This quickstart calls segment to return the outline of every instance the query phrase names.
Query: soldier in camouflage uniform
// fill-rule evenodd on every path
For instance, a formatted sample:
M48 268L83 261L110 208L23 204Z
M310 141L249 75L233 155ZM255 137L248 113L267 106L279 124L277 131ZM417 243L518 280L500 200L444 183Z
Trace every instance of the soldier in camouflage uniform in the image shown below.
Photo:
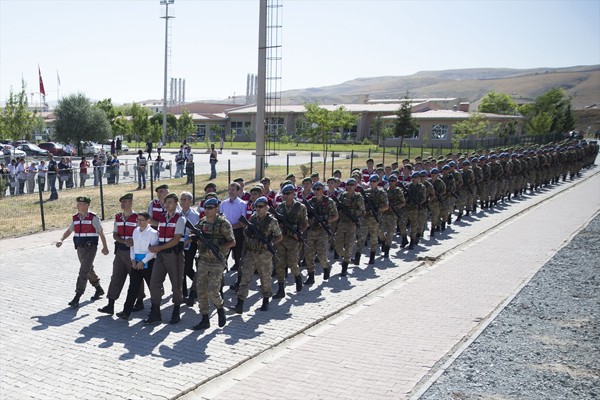
M293 185L287 185L282 188L283 202L277 206L276 211L283 216L286 224L280 223L283 234L283 239L276 246L277 257L276 266L276 275L279 287L277 292L272 298L279 299L285 297L285 274L286 268L289 268L294 276L297 292L302 291L302 278L299 266L302 237L308 226L306 206L294 199L295 189Z
M481 208L486 210L489 206L490 198L489 194L490 194L489 184L491 176L491 169L489 165L488 160L486 156L481 156L479 159L479 164L482 170L483 179L480 185L481 192L480 196L481 202Z
M439 171L436 167L430 171L431 175L431 184L434 189L434 198L430 201L431 215L431 227L430 236L433 237L435 231L445 230L445 221L443 212L445 207L444 202L444 198L446 194L446 186L443 180L439 178Z
M235 307L236 314L243 314L244 302L248 295L248 286L253 277L255 271L257 270L259 274L261 289L263 300L260 310L267 311L269 307L269 302L272 292L271 266L273 261L273 254L268 251L267 245L260 241L259 237L247 227L244 229L245 241L245 254L243 259L242 268L240 272L241 278L237 296L237 303ZM253 204L255 211L248 221L259 231L263 238L270 240L273 246L282 240L282 233L276 219L268 213L268 201L267 197L261 196L255 200Z
M435 190L432 185L427 178L427 171L423 170L419 171L420 177L419 181L425 188L425 194L426 200L424 204L421 208L419 212L419 226L418 237L421 238L423 237L427 226L427 222L429 217L431 208L430 203L435 197Z
M195 325L192 329L197 330L210 328L210 322L209 317L210 309L209 298L217 309L218 319L218 323L221 328L227 323L223 306L223 301L220 291L223 278L224 261L219 260L203 242L199 240L198 245L198 251L196 281L196 290L202 319L199 324ZM203 233L205 237L219 247L221 255L226 258L231 248L235 247L235 241L232 226L226 218L218 214L218 207L219 201L214 198L210 198L204 202L204 207L206 216L201 219L196 226L199 231Z
M309 217L309 228L307 236L307 247L305 252L306 266L307 264L308 279L303 283L306 285L314 284L315 266L315 255L317 256L320 264L323 269L323 279L328 280L330 276L330 267L327 256L327 252L329 245L330 236L323 227L325 227L331 231L331 224L338 220L338 211L334 201L330 198L324 195L324 184L319 181L313 184L312 189L315 196L308 201L309 206L307 206ZM311 214L310 210L314 211Z
M351 178L346 181L346 192L342 192L338 197L340 205L339 207L340 215L338 226L335 238L335 245L337 253L342 257L342 269L341 276L346 276L349 262L352 252L357 240L357 224L363 216L365 212L364 200L360 194L356 193L357 183L356 179ZM358 222L356 224L353 219Z
M470 167L470 161L464 160L462 163L462 171L461 175L462 181L462 185L459 190L459 196L461 200L458 208L458 212L457 221L461 220L463 214L463 210L466 210L465 215L469 215L472 208L475 193L474 190L474 182L475 184L474 174Z
M511 191L514 197L516 197L519 195L520 191L522 176L522 165L519 159L519 155L516 153L511 153L512 171L512 184Z
M501 165L497 161L498 157L495 153L489 156L490 162L490 181L489 186L490 202L490 206L495 206L499 198L499 186L502 180L503 174L503 170Z
M442 217L446 221L448 225L452 223L452 215L455 205L456 197L456 183L454 177L451 173L451 167L447 164L442 167L442 179L446 186L446 196L444 200L445 204L445 213Z
M414 245L418 244L418 234L419 212L422 207L423 207L426 200L425 194L426 190L423 184L419 183L420 174L418 172L414 172L411 176L411 182L407 188L406 199L407 203L405 207L411 231L410 234L410 239L409 250L413 250Z
M398 187L398 177L394 174L388 178L389 186L387 190L389 209L384 212L382 216L382 223L385 242L383 245L384 258L389 258L389 253L391 246L392 240L397 228L400 213L406 203L402 189ZM403 228L406 229L406 224Z
M460 192L463 185L462 178L462 174L457 169L457 165L455 161L451 161L447 164L450 166L450 173L453 177L455 182L455 195L456 193L455 202L455 207L458 209L464 208L463 199L460 195ZM449 211L451 216L454 211L453 209Z
M483 195L484 191L483 190L483 170L479 163L479 158L476 156L471 159L471 163L473 172L474 181L474 185L473 189L475 193L474 194L473 204L472 209L475 213L477 207L478 198L482 209L483 200L484 196Z
M366 212L362 221L363 226L367 229L359 229L358 239L357 242L359 247L366 239L367 232L370 236L370 255L369 264L374 264L377 247L379 240L383 241L383 236L380 225L381 217L381 213L389 208L387 196L384 190L378 186L380 178L377 174L372 174L369 179L369 188L364 190L364 195L374 207L372 211L367 205L367 201L365 201ZM353 261L355 265L359 265L360 261L360 246L356 253Z

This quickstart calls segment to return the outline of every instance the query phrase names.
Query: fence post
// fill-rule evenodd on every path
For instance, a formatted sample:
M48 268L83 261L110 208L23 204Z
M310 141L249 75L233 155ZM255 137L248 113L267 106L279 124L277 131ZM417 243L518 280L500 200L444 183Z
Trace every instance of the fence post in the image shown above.
M40 205L41 218L42 226L42 230L45 231L45 221L44 212L43 201L43 197L42 193L43 193L40 189L41 184L41 180L42 178L38 176L38 190Z
M153 200L154 196L153 198L154 189L153 185L153 181L152 176L153 178L152 168L150 168L150 179L149 177L150 185L150 200Z
M332 167L332 171L331 176L333 176L335 169L334 165L334 161L335 157L334 158L335 153L333 151L331 154L332 158L331 163ZM326 175L325 177L324 175L323 179L327 179Z
M231 159L228 159L228 184L227 182L228 186L232 181L231 180Z
M384 165L385 167L385 160L386 148L384 145L383 147L382 150L383 148L382 162Z
M407 157L410 161L411 157L411 147L412 146L408 145L408 155Z
M104 203L103 194L103 185L102 178L100 178L99 181L100 196L101 212L101 220L104 221L105 217Z
M261 157L261 164L260 162L261 167L259 168L261 168L260 173L260 178L261 180L263 176L264 178L264 172L265 166L264 161L264 157Z
M286 159L286 175L289 175L289 160L290 156L288 152Z
M399 155L400 147L397 147L396 152L396 163L400 162L399 161Z
M195 204L196 194L195 196L196 187L195 180L196 182L195 175L195 163L193 163L192 166L192 170L194 179L192 179L192 196L193 196L192 200L192 204Z
M312 174L313 170L313 153L311 150L310 157L310 174Z
M423 154L424 148L422 143L421 147L421 151L420 156L422 160L423 158Z
M354 149L352 149L351 152L351 157L350 168L350 172L352 171L353 167L354 151Z
M371 158L371 149L369 146L368 153L368 158Z

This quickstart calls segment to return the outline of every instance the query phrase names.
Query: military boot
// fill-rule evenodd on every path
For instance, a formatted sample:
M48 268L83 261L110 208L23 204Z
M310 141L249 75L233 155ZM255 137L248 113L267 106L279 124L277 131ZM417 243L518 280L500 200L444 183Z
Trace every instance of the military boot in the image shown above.
M323 271L323 280L327 280L331 277L330 276L331 267L329 268L324 268Z
M469 216L470 214L470 210L468 210L465 212L465 216Z
M367 262L371 265L375 264L375 256L376 252L375 251L371 251L370 254L369 262Z
M193 306L197 297L197 294L195 290L190 290L188 298L186 300L186 305L190 307L194 307Z
M338 260L339 259L339 255L338 255L337 251L334 250L333 257L334 260Z
M162 318L159 304L152 304L151 306L151 310L147 319L144 320L144 323L149 324L157 323L158 322L162 322Z
M223 327L226 325L226 319L225 312L223 307L217 309L218 321L218 326L222 328Z
M93 301L100 299L105 293L103 289L103 288L99 285L94 288L96 289L94 294L91 298L92 302Z
M72 300L68 303L68 305L74 308L78 308L79 306L79 302L81 295L82 294L76 294Z
M462 211L461 213L459 213L457 217L455 222L457 222L461 220L463 215Z
M109 299L109 300L108 304L104 307L98 309L99 312L111 315L113 315L114 311L114 302L116 302L112 299Z
M278 283L279 288L278 289L277 293L272 297L275 299L280 299L285 297L285 294L284 283Z
M303 284L302 283L302 276L300 275L294 277L296 286L296 292L300 292L302 289Z
M202 330L206 329L210 327L210 323L209 316L208 314L202 314L202 320L197 325L193 326L192 330Z
M412 237L410 243L408 247L409 250L413 250L414 248L414 247L416 240L413 240Z
M143 298L138 298L132 309L133 313L134 312L140 311L144 309L144 305Z
M261 304L260 310L263 311L268 311L269 307L269 297L263 297L262 306Z
M237 300L237 304L236 304L234 309L237 314L242 314L243 312L244 300L243 300L239 298Z
M401 248L405 248L409 243L407 235L402 235L402 237Z
M181 321L180 313L180 306L179 304L175 304L173 308L171 319L170 318L169 324L175 324Z
M348 264L349 263L345 261L343 262L342 263L342 270L340 275L343 276L347 276Z
M452 217L450 214L447 219L447 223L449 226L452 222Z
M384 253L383 257L387 259L388 257L389 259L389 256L390 246L386 244L384 244L384 248L383 249Z
M304 285L311 285L315 283L314 277L315 273L313 272L309 272L308 274L308 278L304 283Z
M446 229L446 222L444 222L446 221L442 222L441 229L443 231L447 230Z
M352 260L354 265L359 265L360 263L361 254L360 252L356 252L355 255L354 259Z
M435 236L435 229L432 228L430 232L430 238Z

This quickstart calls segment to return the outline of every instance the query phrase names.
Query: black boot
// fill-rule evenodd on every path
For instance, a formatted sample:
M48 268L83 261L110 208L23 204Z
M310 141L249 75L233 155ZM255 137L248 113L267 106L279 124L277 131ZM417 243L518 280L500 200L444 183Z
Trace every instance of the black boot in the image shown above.
M138 298L132 309L133 312L135 312L143 310L144 308L143 298Z
M314 277L315 273L314 272L310 272L309 271L308 276L307 280L304 283L304 285L311 285L315 283Z
M388 257L389 259L389 256L390 246L386 244L384 244L384 246L383 250L384 254L383 257L387 259Z
M111 315L113 315L114 311L114 302L116 302L112 299L109 299L109 300L108 304L104 307L98 309L99 312Z
M352 260L354 265L359 265L360 263L361 254L360 252L356 252L355 255L354 259Z
M417 240L412 240L412 238L408 247L409 250L413 250L414 249L414 245L416 241Z
M430 232L430 238L435 236L435 229L432 229Z
M103 289L103 288L99 285L94 288L96 289L94 294L91 298L92 302L93 301L100 299L105 293Z
M147 319L143 320L146 324L150 324L160 322L162 322L162 318L159 304L152 304L150 313Z
M370 258L368 263L371 265L375 264L375 256L376 252L375 251L371 251L370 254Z
M234 309L237 314L242 314L243 312L243 310L244 300L243 300L239 298L237 300L237 304L236 304Z
M330 273L331 269L329 268L324 268L323 271L323 280L328 280L330 277Z
M333 258L334 260L338 260L339 259L339 255L338 255L337 251L334 250Z
M463 215L462 214L462 213L463 212L459 213L457 217L455 222L457 222L461 220Z
M300 275L294 277L296 286L296 292L300 292L302 289L302 276Z
M193 326L192 330L202 330L206 329L210 327L210 323L209 316L208 314L202 314L202 320L197 325Z
M446 221L442 222L441 229L441 231L445 231L446 227L446 222L444 222Z
M260 308L261 311L268 311L269 307L269 297L264 297L262 303L262 304Z
M452 222L452 218L450 214L447 219L447 223L449 226Z
M278 283L279 289L278 287L278 292L272 297L275 299L280 299L285 297L285 294L284 283Z
M241 280L242 274L240 270L237 275L237 277L236 281L232 286L231 284L230 289L236 292L238 292L240 284L241 284Z
M342 270L340 275L343 276L347 276L348 265L349 263L344 261L343 263L342 261Z
M129 320L129 314L128 314L124 311L122 311L117 313L116 312L116 316L120 318L125 320Z
M197 297L197 294L195 290L190 290L188 298L186 300L186 305L190 307L194 307L193 306Z
M406 246L406 244L407 246L409 242L407 236L408 235L402 235L402 237L401 248L405 248Z
M68 303L68 305L74 308L78 308L79 306L79 302L81 295L82 294L76 294L72 300Z
M469 216L470 215L470 211L468 209L465 213L465 216Z
M218 321L218 326L222 328L223 327L226 325L226 319L225 312L223 307L217 309Z
M179 304L175 304L173 308L172 314L171 318L169 322L171 324L175 324L181 321L180 312L180 306Z

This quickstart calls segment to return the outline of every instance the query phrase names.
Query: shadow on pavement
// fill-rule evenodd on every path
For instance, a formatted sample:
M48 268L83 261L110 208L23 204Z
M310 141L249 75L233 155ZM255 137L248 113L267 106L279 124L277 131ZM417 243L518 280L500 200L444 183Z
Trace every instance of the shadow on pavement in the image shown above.
M35 319L40 325L32 327L32 330L40 331L41 330L45 330L51 327L56 327L65 325L79 320L89 316L89 314L84 314L78 315L79 308L74 308L68 307L55 313L44 316L32 316L31 319ZM80 307L82 307L88 303L91 303L91 301L87 301L80 304Z

